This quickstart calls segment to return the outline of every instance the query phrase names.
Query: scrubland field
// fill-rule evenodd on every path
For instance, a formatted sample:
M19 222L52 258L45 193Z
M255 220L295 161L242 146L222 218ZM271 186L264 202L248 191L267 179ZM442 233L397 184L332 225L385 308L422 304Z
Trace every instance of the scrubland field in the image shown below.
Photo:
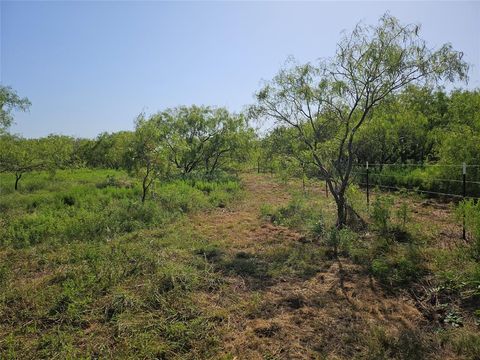
M2 176L0 278L0 349L2 359L46 358L285 359L289 358L428 359L477 359L480 352L478 305L480 274L478 263L471 256L471 245L461 239L461 229L450 204L410 196L376 194L370 209L362 209L369 226L361 231L333 230L335 207L331 197L326 197L319 183L308 183L304 194L300 181L283 181L270 175L250 172L209 181L192 179L165 183L155 188L152 200L142 206L139 187L125 172L109 170L65 170L53 175L46 173L31 174L18 193L5 191L12 188L11 179Z
M224 107L196 105L170 107L153 114L140 113L134 120L134 129L100 134L94 139L55 134L30 139L11 132L14 111L27 111L32 104L9 86L0 85L0 359L174 359L263 360L316 359L480 360L480 90L460 87L468 81L470 65L449 42L434 48L421 37L420 25L402 23L387 11L372 25L358 23L350 33L343 32L332 57L302 64L290 58L271 80L263 82L252 103L237 114ZM71 99L84 99L75 93ZM136 90L141 86L123 85Z

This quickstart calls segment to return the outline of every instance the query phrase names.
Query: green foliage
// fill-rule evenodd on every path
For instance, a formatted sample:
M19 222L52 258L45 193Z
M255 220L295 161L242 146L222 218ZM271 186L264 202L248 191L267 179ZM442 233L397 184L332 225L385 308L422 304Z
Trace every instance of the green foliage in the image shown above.
M148 126L151 132L156 132L160 137L157 142L159 149L163 149L166 155L166 160L179 172L184 175L199 171L208 174L213 174L219 170L231 167L232 162L247 160L249 142L253 135L247 124L246 120L243 116L230 114L225 108L215 108L193 106L189 107L183 106L178 108L167 109L152 116L147 120L142 121L143 126Z
M200 183L203 188L210 187L210 192L203 192L187 181L180 180L163 184L156 188L156 200L142 204L138 199L140 188L131 185L131 180L123 173L110 171L105 178L97 172L65 171L59 173L55 180L50 182L40 182L45 188L36 189L18 194L9 194L2 197L0 207L3 211L0 217L3 225L0 229L0 240L3 245L9 244L18 247L26 247L46 241L63 243L73 241L97 241L109 239L147 227L165 225L180 215L192 211L209 208L213 206L224 206L233 200L241 189L233 180L213 182L209 185L208 180ZM44 173L32 175L34 181L49 177ZM83 180L84 174L90 177Z
M371 261L371 273L383 283L392 287L409 285L423 276L424 270L421 265L422 257L418 250L415 246L409 246L405 248L398 247L394 250L385 254L380 254Z
M27 111L31 104L29 100L26 97L24 98L19 97L17 93L10 87L0 85L0 135L12 125L13 121L12 111L14 110Z
M393 205L393 199L388 196L377 196L374 202L372 210L372 217L375 227L383 234L387 234L390 229L391 210Z
M351 250L355 245L358 241L358 234L354 232L347 228L343 228L339 230L335 227L332 227L329 231L326 240L326 245L330 246L336 249L339 255L346 256L350 254Z
M355 184L351 184L347 189L346 194L346 199L348 204L358 213L362 216L368 213L368 210L365 193L361 190L359 186Z
M96 140L83 140L82 143L77 151L77 155L88 167L95 167L119 169L124 169L128 168L130 164L129 162L131 154L129 152L131 149L135 133L128 131L122 131L114 133L103 133L97 136Z
M345 254L349 255L354 262L362 265L367 271L381 282L387 289L392 290L398 287L406 287L419 280L428 272L425 266L425 258L422 247L417 242L413 241L406 243L394 241L389 234L384 235L380 234L364 239L350 235L349 240L344 240L342 248Z
M460 203L456 211L457 217L459 221L463 221L465 218L465 225L468 232L473 238L471 247L471 251L472 255L475 259L480 260L480 202L473 200L468 200Z
M402 202L396 212L397 218L401 224L404 230L405 228L407 223L410 219L410 211L408 206L406 202Z
M325 233L325 227L322 212L316 209L310 204L308 204L302 196L294 196L290 202L285 206L274 209L264 208L261 211L270 216L271 221L276 224L286 226L290 228L305 232L314 238L317 238Z

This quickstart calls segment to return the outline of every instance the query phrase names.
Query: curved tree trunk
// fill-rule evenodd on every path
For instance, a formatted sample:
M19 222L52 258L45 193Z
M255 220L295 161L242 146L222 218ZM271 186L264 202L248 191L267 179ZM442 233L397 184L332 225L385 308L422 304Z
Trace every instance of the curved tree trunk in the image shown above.
M21 174L17 173L14 175L16 176L15 185L15 191L19 190L18 189L18 185L20 178L21 180L22 174L20 173Z

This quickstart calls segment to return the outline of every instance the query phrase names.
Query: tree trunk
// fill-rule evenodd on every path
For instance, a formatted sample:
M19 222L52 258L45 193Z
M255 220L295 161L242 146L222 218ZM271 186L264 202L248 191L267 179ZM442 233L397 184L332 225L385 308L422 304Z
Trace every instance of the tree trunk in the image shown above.
M213 163L209 173L210 175L214 175L213 174L215 171L218 165L218 161L221 155L221 153L218 153L215 158L214 163Z
M142 196L142 200L141 198L142 203L144 203L146 198L147 189L148 189L146 185L146 176L143 180L142 185L142 189L143 191Z
M356 230L360 230L365 229L367 225L365 221L360 216L348 203L345 197L345 191L341 191L334 194L334 198L336 202L337 210L337 220L336 225L337 229L341 229L347 226L352 229Z
M347 203L345 197L345 189L340 186L340 190L337 186L334 186L334 183L330 179L326 178L325 180L328 187L335 201L337 209L337 215L336 228L339 229L344 228L347 224Z
M21 172L20 174L16 173L15 176L16 176L15 185L15 191L19 190L18 189L18 183L22 176Z
M337 229L341 229L345 227L347 223L347 206L345 197L343 192L341 192L336 194L334 198L336 202L337 210L337 220L336 225Z
M146 168L146 172L144 178L143 176L142 187L143 192L142 195L142 203L144 203L146 199L146 195L148 190L148 188L151 183L152 182L148 183L148 178L150 174L150 164L148 161Z

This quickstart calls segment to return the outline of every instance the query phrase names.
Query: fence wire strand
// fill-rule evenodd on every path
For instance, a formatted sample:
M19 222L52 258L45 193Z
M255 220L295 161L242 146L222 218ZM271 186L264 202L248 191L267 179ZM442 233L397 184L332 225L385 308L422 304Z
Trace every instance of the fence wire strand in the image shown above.
M369 173L368 175L374 177L396 178L400 177L404 179L409 177L407 176L409 175L390 175L374 173ZM464 183L463 182L463 180L448 179L428 178L427 181L446 182ZM480 185L480 181L464 181L468 184L475 184ZM366 175L368 174L365 172L355 172L351 174L358 175Z

